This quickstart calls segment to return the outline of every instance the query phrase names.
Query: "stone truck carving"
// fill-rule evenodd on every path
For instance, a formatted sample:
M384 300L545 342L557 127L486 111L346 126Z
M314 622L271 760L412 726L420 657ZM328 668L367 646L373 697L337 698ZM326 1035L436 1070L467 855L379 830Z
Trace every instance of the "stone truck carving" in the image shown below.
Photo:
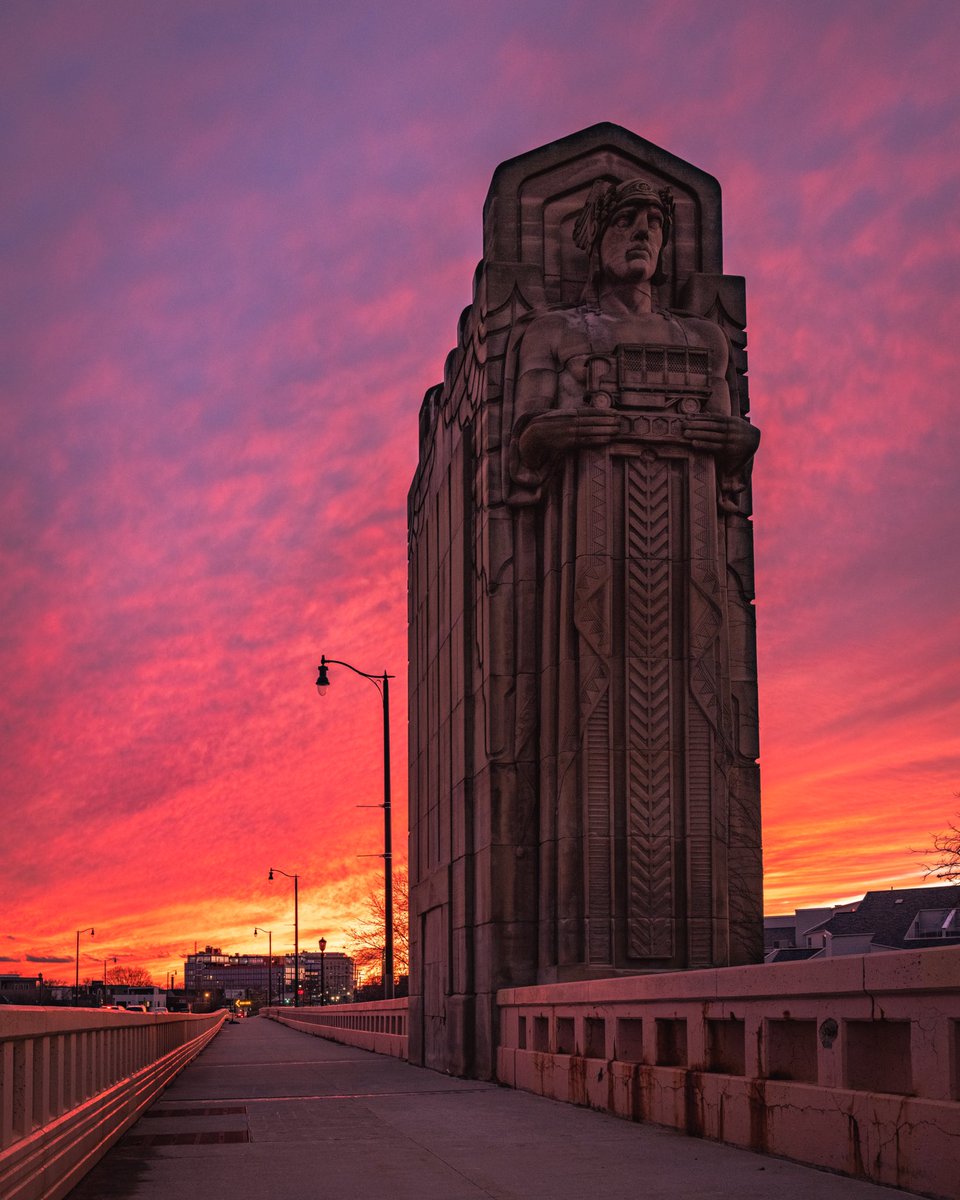
M721 274L719 187L712 178L616 126L600 125L504 164L496 172L485 210L485 255L442 384L428 392L421 412L421 460L410 494L410 731L411 1053L415 1060L452 1071L492 1074L496 988L631 972L752 962L761 955L761 880L755 648L749 474L760 435L748 419L743 280Z

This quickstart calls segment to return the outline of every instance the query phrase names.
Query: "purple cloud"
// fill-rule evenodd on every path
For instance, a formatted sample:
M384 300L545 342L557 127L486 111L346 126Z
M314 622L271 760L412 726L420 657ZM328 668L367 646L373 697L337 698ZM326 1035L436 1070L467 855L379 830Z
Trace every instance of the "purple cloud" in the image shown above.
M768 893L777 906L917 874L908 849L951 817L960 756L956 664L959 429L955 417L960 109L954 78L958 33L948 6L680 6L503 4L305 13L298 3L174 2L162 7L5 4L0 23L5 259L0 425L0 658L4 673L2 790L18 813L1 855L16 927L67 954L78 924L102 926L113 952L138 952L159 975L194 939L245 946L253 925L287 920L288 897L264 881L271 860L304 869L305 919L328 933L349 928L358 898L375 880L376 823L354 807L377 797L379 711L360 685L318 702L311 683L319 652L396 673L394 731L398 845L404 819L405 495L415 464L418 402L440 375L481 253L481 202L497 162L599 120L615 120L716 174L724 187L727 270L747 276L753 417L764 432L755 488Z

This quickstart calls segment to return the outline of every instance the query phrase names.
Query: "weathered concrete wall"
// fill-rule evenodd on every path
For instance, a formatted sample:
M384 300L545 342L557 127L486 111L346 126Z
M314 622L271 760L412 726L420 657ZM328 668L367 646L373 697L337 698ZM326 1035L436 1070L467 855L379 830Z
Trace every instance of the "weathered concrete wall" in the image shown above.
M497 1074L501 1082L549 1097L598 1108L632 1120L644 1120L931 1196L960 1198L960 947L857 956L768 966L732 968L516 989L498 994L502 1022Z
M407 1027L408 1003L406 998L365 1003L294 1008L286 1007L261 1008L260 1014L296 1030L362 1049L403 1059L408 1059L408 1044Z

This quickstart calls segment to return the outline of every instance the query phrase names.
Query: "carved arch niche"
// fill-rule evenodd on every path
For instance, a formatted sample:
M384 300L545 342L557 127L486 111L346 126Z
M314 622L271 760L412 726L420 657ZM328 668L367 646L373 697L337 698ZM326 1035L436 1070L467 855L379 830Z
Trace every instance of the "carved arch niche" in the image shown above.
M489 265L497 264L498 295L488 295L488 307L496 308L515 286L533 309L578 302L586 278L587 258L573 243L572 226L594 180L602 179L615 183L641 177L657 188L670 187L676 202L674 230L667 248L665 266L669 278L657 298L663 307L677 307L677 299L693 274L722 274L720 187L713 177L617 125L601 124L504 163L496 170L486 202L484 258Z

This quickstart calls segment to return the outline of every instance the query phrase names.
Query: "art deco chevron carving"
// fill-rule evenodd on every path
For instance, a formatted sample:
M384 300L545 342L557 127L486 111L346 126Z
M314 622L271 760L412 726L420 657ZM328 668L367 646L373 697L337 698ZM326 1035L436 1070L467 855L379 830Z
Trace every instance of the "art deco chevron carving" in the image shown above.
M665 461L648 454L625 461L627 677L627 920L629 953L636 958L670 956L674 950L669 915L673 910L672 804L670 754L670 522L668 465Z

